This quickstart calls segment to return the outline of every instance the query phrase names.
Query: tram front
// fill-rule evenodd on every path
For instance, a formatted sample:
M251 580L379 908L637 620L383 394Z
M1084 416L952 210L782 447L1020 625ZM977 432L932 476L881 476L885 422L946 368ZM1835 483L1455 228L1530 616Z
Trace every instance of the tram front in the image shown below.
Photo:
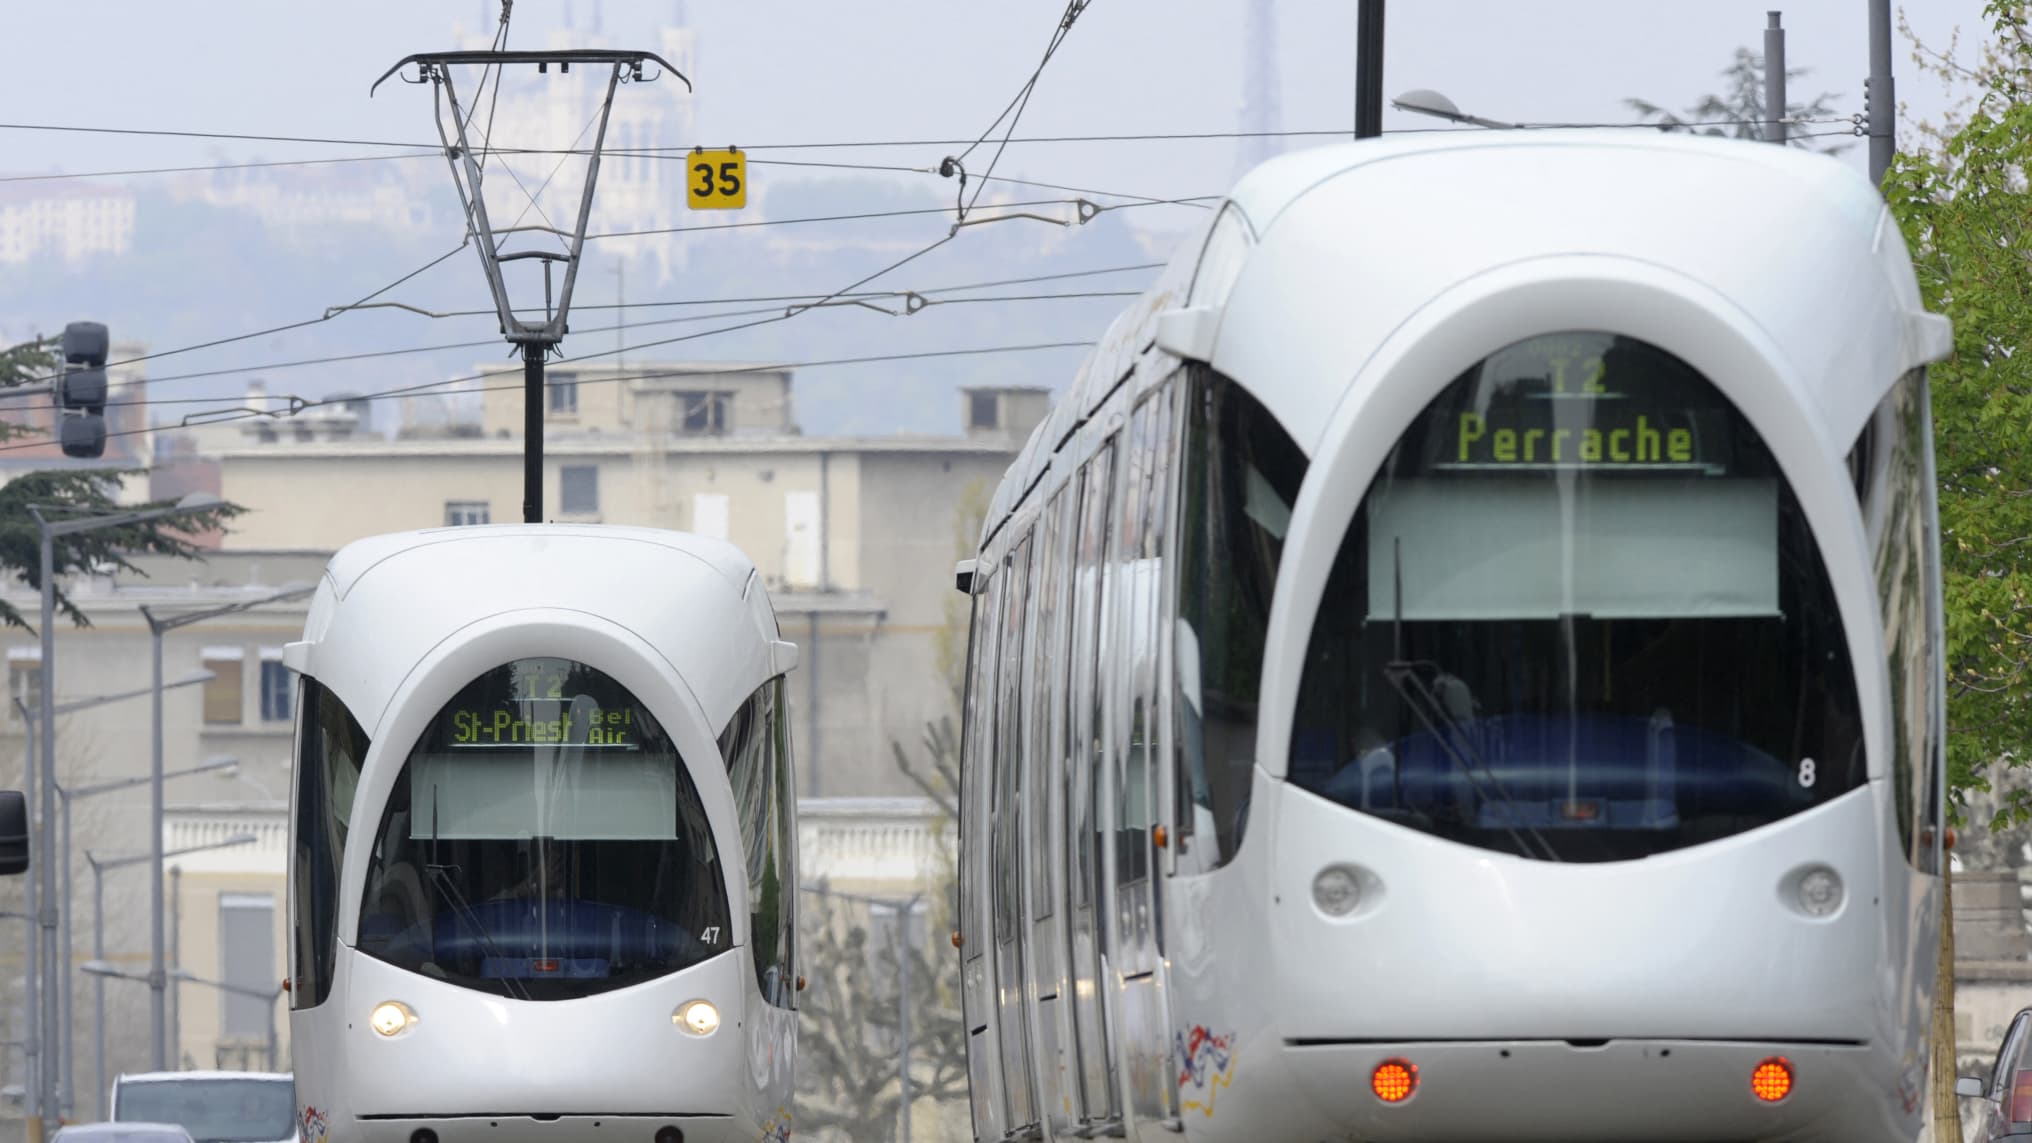
M755 628L755 607L712 571L634 544L539 537L555 565L578 555L589 582L561 592L540 569L493 592L463 592L414 550L378 566L311 620L324 637L304 645L292 901L297 919L293 990L297 1069L308 1139L459 1143L466 1139L555 1140L598 1134L653 1143L754 1137L776 1102L788 1103L789 985L773 953L780 934L751 932L744 843L728 778L754 761L740 732L724 757L712 731L714 706L738 706L738 682L775 696L772 630ZM583 598L622 600L632 575L662 584L664 603L591 615ZM468 540L460 563L501 567L529 537ZM717 660L726 677L699 684L679 665ZM426 622L407 614L415 592L438 593ZM417 545L437 564L455 544ZM766 1004L755 992L769 979L783 986ZM680 625L688 641L664 639Z
M1713 249L1734 201L1805 173L1838 189L1830 214L1858 205L1845 180L1781 156L1750 176L1722 149L1497 145L1326 182L1286 205L1238 271L1210 364L1263 394L1312 457L1289 518L1264 667L1261 805L1274 803L1266 944L1280 967L1266 1002L1294 1088L1328 1125L1370 1139L1908 1139L1916 1127L1938 906L1941 788L1938 580L1923 339L1911 338L1910 268L1860 226L1803 233L1754 272ZM1480 221L1443 208L1460 186L1524 186L1536 178L1562 188ZM1307 423L1283 370L1341 362L1355 380ZM1676 232L1622 223L1657 184L1698 187L1719 202L1645 201L1643 210L1686 220ZM1774 300L1816 281L1861 278L1816 314ZM1374 311L1298 334L1340 287ZM1343 221L1356 207L1407 221L1388 232ZM1364 276L1380 265L1406 266L1401 293ZM1282 319L1283 349L1253 342ZM1319 294L1266 289L1281 276Z

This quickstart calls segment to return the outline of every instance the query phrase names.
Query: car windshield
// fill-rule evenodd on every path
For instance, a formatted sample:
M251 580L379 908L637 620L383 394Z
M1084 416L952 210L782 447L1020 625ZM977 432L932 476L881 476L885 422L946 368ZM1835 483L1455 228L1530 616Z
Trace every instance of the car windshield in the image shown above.
M527 1000L567 999L627 987L695 964L733 946L722 869L696 788L675 746L647 707L615 680L581 663L542 657L517 661L488 672L464 688L428 725L404 764L382 816L362 899L357 948L370 956L441 981Z
M1629 860L1750 830L1859 787L1866 779L1858 702L1841 619L1817 545L1790 485L1757 432L1705 377L1656 347L1601 332L1537 337L1494 354L1452 382L1399 439L1350 522L1315 620L1295 721L1290 774L1296 784L1351 808L1457 842L1558 862Z
M266 1143L293 1138L295 1117L294 1083L286 1079L242 1078L204 1078L122 1082L119 1087L115 1117L122 1121L180 1125L198 1143Z

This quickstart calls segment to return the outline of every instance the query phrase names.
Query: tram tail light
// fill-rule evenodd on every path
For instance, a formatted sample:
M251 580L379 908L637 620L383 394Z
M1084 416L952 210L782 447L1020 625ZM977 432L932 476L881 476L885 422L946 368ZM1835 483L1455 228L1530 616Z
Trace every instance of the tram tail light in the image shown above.
M1786 1099L1793 1087L1793 1075L1791 1063L1782 1057L1771 1057L1760 1062L1753 1070L1750 1083L1752 1092L1760 1100L1770 1104Z
M1372 1071L1371 1084L1373 1093L1385 1103L1399 1103L1409 1098L1416 1088L1418 1080L1417 1067L1408 1061L1400 1059L1391 1059L1380 1064Z

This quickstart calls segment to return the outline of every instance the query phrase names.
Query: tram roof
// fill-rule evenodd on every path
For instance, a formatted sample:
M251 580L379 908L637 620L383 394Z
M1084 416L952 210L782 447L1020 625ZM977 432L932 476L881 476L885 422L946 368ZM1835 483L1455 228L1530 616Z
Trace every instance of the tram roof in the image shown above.
M1899 373L1944 355L1951 344L1945 322L1924 314L1902 237L1874 185L1841 161L1797 148L1646 130L1446 131L1323 146L1278 156L1239 180L1225 205L1243 216L1256 239L1213 326L1211 362L1261 400L1307 454L1372 352L1434 299L1478 275L1537 259L1588 256L1639 263L1678 275L1746 315L1787 366L1789 387L1826 436L1818 446L1840 455ZM1019 508L1052 459L1157 339L1160 316L1185 306L1215 212L1205 223L1185 238L1157 281L1113 322L1053 412L1032 436L990 504L983 539Z
M716 732L761 681L792 666L795 654L780 638L772 606L751 562L736 546L717 539L656 529L582 524L506 524L443 528L370 537L348 545L333 556L306 618L304 641L286 648L284 660L334 689L372 735L411 669L458 632L490 618L538 609L580 625L608 624L631 632L670 663Z
M501 524L445 527L367 537L347 545L334 554L325 571L339 597L344 598L365 572L395 556L426 547L470 541L528 538L563 541L632 541L684 553L709 565L726 578L736 593L742 592L755 567L746 555L731 543L694 534L647 528L585 524ZM475 559L491 558L476 552Z

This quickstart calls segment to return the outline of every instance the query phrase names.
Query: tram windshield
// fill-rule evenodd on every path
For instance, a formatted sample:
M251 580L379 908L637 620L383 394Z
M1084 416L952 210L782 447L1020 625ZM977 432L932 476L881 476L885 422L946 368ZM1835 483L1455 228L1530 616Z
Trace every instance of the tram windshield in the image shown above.
M1749 830L1821 803L1866 781L1860 718L1848 648L1823 562L1802 512L1765 443L1711 383L1675 357L1639 341L1600 332L1533 337L1489 357L1453 381L1400 438L1350 522L1314 623L1294 724L1290 780L1353 809L1461 843L1557 862L1638 859Z
M363 897L358 949L399 967L460 985L530 1000L566 999L626 987L690 966L731 947L723 873L698 794L675 747L647 708L616 681L582 663L543 657L518 661L490 671L466 687L432 720L403 766L380 824Z

